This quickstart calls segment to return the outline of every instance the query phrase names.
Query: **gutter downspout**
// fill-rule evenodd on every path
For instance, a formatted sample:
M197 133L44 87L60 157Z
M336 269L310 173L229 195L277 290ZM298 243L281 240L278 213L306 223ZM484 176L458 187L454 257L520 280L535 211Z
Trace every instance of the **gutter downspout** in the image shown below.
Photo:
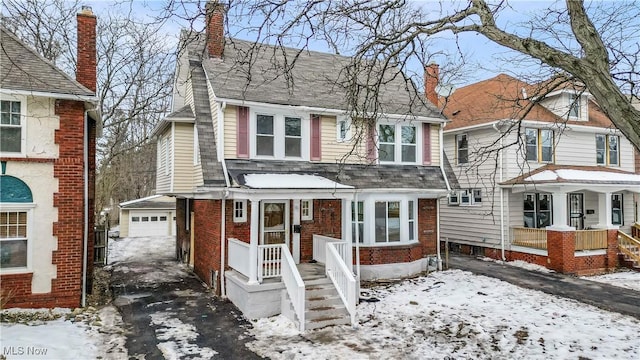
M89 110L85 110L84 113L83 136L83 193L84 200L83 211L83 248L82 271L82 285L81 306L86 307L86 296L87 288L86 283L87 277L88 257L89 217L89 203L88 199L89 185L89 163L88 144L89 140L88 114Z
M501 247L501 257L502 261L506 261L505 250L505 241L504 218L504 189L501 187L499 187L500 193L500 225ZM497 127L498 123L494 123L492 126L500 135L500 147L498 155L499 175L499 183L503 183L503 139L502 134Z
M441 172L445 181L446 186L449 193L451 192L451 187L445 172L444 167L444 158L443 137L443 133L446 123L441 123L439 131L439 140L440 162L440 166ZM440 241L440 207L439 205L440 201L438 198L436 202L437 230L437 242L436 246L437 252L437 267L438 271L442 271L442 261Z

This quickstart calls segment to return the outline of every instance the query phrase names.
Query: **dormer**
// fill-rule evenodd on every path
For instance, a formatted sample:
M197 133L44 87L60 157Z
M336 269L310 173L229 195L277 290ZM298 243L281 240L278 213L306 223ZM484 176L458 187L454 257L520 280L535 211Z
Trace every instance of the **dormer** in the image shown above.
M589 120L588 107L589 95L586 91L570 89L563 89L547 94L544 99L540 101L540 104L561 118L570 121L580 121L585 122Z

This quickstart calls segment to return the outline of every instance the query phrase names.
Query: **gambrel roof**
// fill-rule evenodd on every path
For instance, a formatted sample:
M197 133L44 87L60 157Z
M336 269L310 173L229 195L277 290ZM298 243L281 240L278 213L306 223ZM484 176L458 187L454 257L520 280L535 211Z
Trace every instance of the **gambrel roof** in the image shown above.
M93 92L72 78L21 41L17 37L4 27L0 25L0 88L8 90L60 94L88 97L95 96Z

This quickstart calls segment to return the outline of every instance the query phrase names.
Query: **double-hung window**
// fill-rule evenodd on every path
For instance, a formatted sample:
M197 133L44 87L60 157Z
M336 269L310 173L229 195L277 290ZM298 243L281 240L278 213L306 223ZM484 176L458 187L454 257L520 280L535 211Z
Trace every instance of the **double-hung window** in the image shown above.
M27 268L28 264L28 211L16 210L18 211L4 211L0 212L0 268L4 270L18 268Z
M525 193L524 196L523 211L524 227L531 228L541 228L552 225L552 198L551 194L533 193Z
M7 153L23 153L23 140L24 136L23 132L24 124L23 118L24 108L22 101L2 100L0 102L0 152Z
M467 134L457 134L456 137L456 156L457 164L468 164L468 139Z
M526 160L531 161L545 162L546 163L553 162L554 148L554 133L552 130L544 129L535 129L527 128L525 132L526 156Z
M339 117L337 118L336 127L336 138L337 142L342 142L349 141L351 137L350 135L351 131L350 127L351 125L349 121L346 117Z
M244 200L234 200L233 205L233 221L237 223L246 222L247 218L247 200L242 199Z
M301 200L300 207L301 216L301 220L307 221L312 220L313 220L313 200Z
M619 137L615 135L596 134L596 161L598 165L619 166Z
M380 124L378 134L379 147L378 152L378 158L380 162L385 162L408 163L415 164L417 161L417 148L418 146L417 131L415 126L398 124Z
M581 105L580 96L575 94L570 94L569 97L569 110L568 114L570 118L580 118L580 117L581 111L580 113Z
M275 113L270 114L257 112L253 116L254 122L252 126L252 134L253 138L252 151L254 156L278 159L307 159L309 156L309 139L309 126L308 121L303 121L303 117L289 114Z

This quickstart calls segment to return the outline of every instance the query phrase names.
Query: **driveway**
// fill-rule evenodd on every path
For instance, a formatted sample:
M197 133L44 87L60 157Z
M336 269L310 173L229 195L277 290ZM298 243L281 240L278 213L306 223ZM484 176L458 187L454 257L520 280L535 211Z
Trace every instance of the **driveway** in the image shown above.
M251 324L245 320L235 306L228 301L217 298L183 265L172 260L174 241L172 237L156 238L128 238L110 241L110 262L113 268L111 283L115 305L121 313L127 332L126 346L131 359L206 359L211 358L234 359L262 359L246 348L245 343L254 340L247 334Z
M609 311L613 311L640 319L640 292L611 285L587 280L573 276L556 273L547 273L528 270L491 261L484 261L471 256L459 255L452 255L449 261L450 268L465 270L477 274L499 279L521 287L540 291L550 294L572 299Z

